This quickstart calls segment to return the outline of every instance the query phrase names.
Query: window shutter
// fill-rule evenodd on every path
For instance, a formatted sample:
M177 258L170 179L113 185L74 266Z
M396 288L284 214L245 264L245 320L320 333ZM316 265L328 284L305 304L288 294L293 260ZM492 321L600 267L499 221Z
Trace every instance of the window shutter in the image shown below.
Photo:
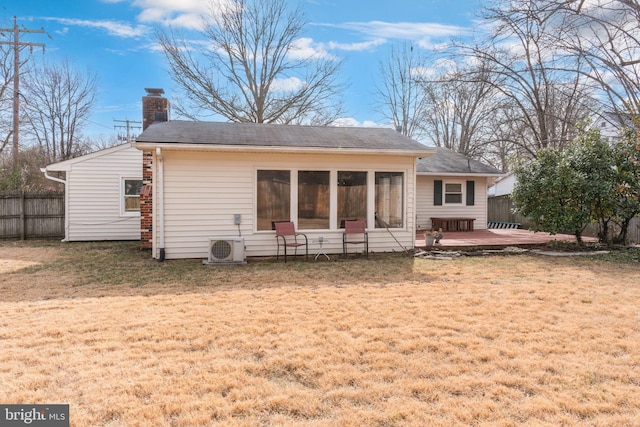
M474 203L475 199L475 181L467 181L466 184L466 205L468 206L472 206L476 203Z
M434 180L434 206L439 206L443 204L443 199L442 195L443 187L442 189L443 184L442 180Z

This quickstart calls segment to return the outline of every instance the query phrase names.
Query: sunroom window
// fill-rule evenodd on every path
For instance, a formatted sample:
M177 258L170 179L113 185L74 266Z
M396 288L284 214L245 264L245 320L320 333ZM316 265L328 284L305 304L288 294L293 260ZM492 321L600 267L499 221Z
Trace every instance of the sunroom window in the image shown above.
M330 173L327 171L298 171L298 227L301 229L329 229L330 213Z
M273 222L284 221L290 221L291 192L291 180L290 171L278 170L257 170L257 230L273 230Z
M380 228L386 226L388 227L399 228L403 226L403 180L404 174L401 172L375 172L375 196L376 210L379 221L376 222L376 227Z
M344 221L351 220L367 220L367 172L338 171L338 204L337 209L338 215L338 224L339 228L344 228Z

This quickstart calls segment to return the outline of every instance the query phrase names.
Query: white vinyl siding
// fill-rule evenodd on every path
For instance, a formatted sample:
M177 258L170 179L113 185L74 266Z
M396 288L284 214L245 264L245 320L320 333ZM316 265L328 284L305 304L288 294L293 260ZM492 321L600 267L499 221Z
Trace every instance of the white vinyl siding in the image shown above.
M487 229L487 186L485 177L471 177L467 176L449 177L442 177L419 175L417 178L417 187L418 189L416 202L417 206L417 225L422 229L431 229L431 217L456 217L475 218L474 229ZM434 206L434 180L441 180L443 184L443 196L445 190L444 185L447 183L458 183L462 184L462 203L458 204L444 204L440 206ZM471 206L466 205L466 181L474 181L475 203Z
M142 152L127 145L105 150L65 162L67 168L65 189L68 200L67 220L68 224L67 237L69 241L140 240L140 218L139 213L128 212L123 216L122 197L122 177L142 179Z
M166 259L185 258L206 258L209 237L231 238L241 235L244 239L248 256L274 256L276 252L275 231L258 231L255 219L256 211L256 182L258 170L291 170L292 188L297 188L297 171L329 171L332 183L336 179L338 170L368 171L369 187L374 188L374 171L393 171L402 172L406 178L403 210L406 214L405 225L402 229L394 229L393 234L405 248L413 248L415 233L415 212L414 208L415 192L415 158L409 157L371 155L371 156L268 154L188 152L163 150L164 188L164 246ZM342 253L342 230L337 229L335 218L336 190L332 184L331 194L332 218L330 230L301 230L309 237L311 254L317 250L317 238L321 236L328 240L322 247L328 253ZM401 251L393 236L384 229L375 229L374 211L370 208L368 215L370 250L375 252ZM158 209L154 209L154 257L158 252L158 232L155 226L158 222ZM297 191L292 191L291 218L297 221ZM234 214L241 214L241 223L239 227L234 224ZM373 190L367 205L374 207ZM157 158L154 162L156 174L158 170ZM154 199L159 200L156 193Z

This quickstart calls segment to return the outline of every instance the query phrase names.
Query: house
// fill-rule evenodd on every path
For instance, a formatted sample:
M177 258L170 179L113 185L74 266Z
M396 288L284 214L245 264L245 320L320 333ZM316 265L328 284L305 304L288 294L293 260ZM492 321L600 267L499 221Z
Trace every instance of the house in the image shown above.
M489 187L488 192L488 197L494 197L507 196L511 194L516 182L516 178L514 172L509 172L496 180L494 184Z
M47 166L41 170L47 178L65 185L65 241L124 240L140 240L140 189L142 185L142 153L127 143Z
M611 144L617 142L621 136L621 132L625 129L632 129L636 127L633 116L624 112L620 112L608 111L610 112L605 112L593 119L592 127L600 132L601 137L602 137Z
M133 145L143 152L143 187L141 197L143 245L151 247L153 258L206 258L210 238L232 239L240 236L244 241L247 256L271 256L276 254L274 221L294 221L298 230L305 233L310 241L310 251L317 249L319 240L323 241L322 251L329 253L342 253L342 228L345 220L357 219L366 220L370 250L375 252L398 251L414 246L416 231L416 159L429 157L435 151L391 129L297 126L247 123L225 123L178 121L165 121L146 126Z
M242 238L248 256L273 256L277 248L273 223L289 219L310 238L311 250L321 248L324 253L341 253L344 220L359 219L366 220L370 247L373 252L396 251L413 247L417 228L431 229L431 217L471 217L476 228L486 228L486 178L500 174L496 170L448 150L427 147L390 129L268 125L264 124L169 121L169 104L161 89L146 89L147 95L142 98L143 133L133 142L48 166L43 171L48 178L65 184L66 223L65 240L140 240L143 248L151 249L154 258L201 258L207 256L210 238ZM50 175L64 172L63 177Z
M436 148L434 155L418 159L416 172L417 174L416 221L418 229L426 229L439 228L440 224L432 224L432 218L446 219L458 217L461 229L486 229L488 221L487 202L487 196L488 178L504 175L499 170L446 148Z

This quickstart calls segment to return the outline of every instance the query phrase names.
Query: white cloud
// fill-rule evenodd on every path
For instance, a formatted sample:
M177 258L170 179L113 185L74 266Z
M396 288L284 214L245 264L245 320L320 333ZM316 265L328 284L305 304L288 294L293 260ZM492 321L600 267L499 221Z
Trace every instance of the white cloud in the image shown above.
M271 85L271 89L275 92L289 92L296 91L302 88L306 84L298 78L294 77L290 77L286 79L275 79Z
M294 41L288 54L291 59L325 58L330 59L334 59L334 56L329 53L322 44L314 43L313 39L309 38L301 38Z
M448 37L466 34L468 30L459 26L434 23L392 22L375 21L367 22L348 22L340 24L322 24L322 25L340 28L352 31L356 31L374 39L392 39L415 40L421 40L427 38L444 37Z
M373 121L367 120L361 122L352 117L342 117L335 120L331 123L331 126L338 127L357 127L380 128L390 128L393 126L378 123Z
M448 42L434 42L431 37L427 37L417 41L418 46L424 49L436 51L444 50L451 46Z
M386 40L382 38L377 38L370 41L354 43L345 43L331 42L327 43L327 47L330 49L348 51L362 51L369 50L380 45L385 44Z
M134 0L133 5L142 9L138 17L139 21L147 23L159 23L165 25L170 25L175 27L191 29L198 29L202 27L203 17L207 17L231 3L231 0L213 0L209 1L203 0Z
M42 19L50 21L54 21L64 25L86 27L106 30L111 35L124 38L140 37L149 33L149 28L145 26L132 26L125 23L107 20L87 20L67 18L43 17Z

